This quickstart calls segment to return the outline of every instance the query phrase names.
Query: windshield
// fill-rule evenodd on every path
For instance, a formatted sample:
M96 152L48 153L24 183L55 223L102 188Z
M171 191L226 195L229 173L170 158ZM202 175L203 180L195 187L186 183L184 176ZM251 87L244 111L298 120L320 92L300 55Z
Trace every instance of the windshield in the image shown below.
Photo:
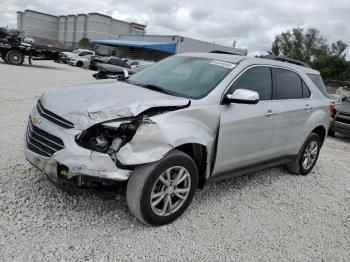
M157 87L158 90L162 89L165 92L172 95L198 99L204 97L218 85L232 70L235 66L235 64L211 59L195 57L181 56L172 56L157 63L135 74L128 79L127 83L145 87Z
M81 52L81 49L77 49L71 52L74 54L78 54L77 53Z

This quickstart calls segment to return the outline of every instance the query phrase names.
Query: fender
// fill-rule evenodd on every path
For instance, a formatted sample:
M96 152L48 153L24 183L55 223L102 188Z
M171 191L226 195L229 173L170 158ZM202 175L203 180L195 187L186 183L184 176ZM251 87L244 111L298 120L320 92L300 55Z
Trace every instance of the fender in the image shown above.
M131 141L122 147L117 154L118 161L123 165L130 166L154 162L159 160L172 149L184 144L193 143L199 144L205 146L209 155L207 159L211 160L212 150L216 137L216 131L219 124L219 117L220 113L217 107L213 106L205 108L188 108L150 117L148 121L139 127Z

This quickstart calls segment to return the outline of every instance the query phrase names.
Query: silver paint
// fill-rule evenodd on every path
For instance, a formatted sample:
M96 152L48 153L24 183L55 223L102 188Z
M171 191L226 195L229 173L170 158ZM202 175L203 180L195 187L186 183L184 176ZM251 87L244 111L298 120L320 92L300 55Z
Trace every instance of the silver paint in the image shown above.
M132 173L132 166L158 161L173 148L190 143L200 144L206 148L207 156L206 177L237 168L287 154L296 155L309 133L320 124L328 131L329 119L328 102L305 73L320 74L312 69L270 60L227 55L193 53L184 55L206 57L238 64L226 78L207 96L198 100L191 100L190 106L184 108L155 115L145 116L149 121L144 121L137 130L131 141L120 148L116 155L119 162L131 169L118 168L109 155L88 150L77 145L74 137L93 125L112 120L109 125L120 125L114 121L123 118L133 118L152 108L188 105L189 99L164 94L113 80L91 82L47 91L41 98L45 108L74 123L75 129L63 129L43 118L37 125L41 128L64 140L65 148L48 159L25 149L26 158L34 165L48 174L55 174L54 163L59 162L69 167L71 177L81 174L116 180L127 180ZM286 68L296 72L302 77L312 92L311 99L285 100L261 101L257 104L236 104L222 105L221 101L228 87L242 73L251 66L266 66ZM213 174L210 173L216 140L218 145ZM35 107L31 114L37 115Z

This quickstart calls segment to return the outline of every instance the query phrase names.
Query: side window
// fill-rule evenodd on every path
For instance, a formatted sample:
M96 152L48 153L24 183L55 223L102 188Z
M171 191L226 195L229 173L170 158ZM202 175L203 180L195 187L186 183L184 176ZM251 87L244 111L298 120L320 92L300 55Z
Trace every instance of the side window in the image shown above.
M250 90L255 91L259 94L259 100L272 100L272 84L271 69L268 67L255 67L250 69L249 69L240 76L233 84L229 89L228 93L232 93L238 89L246 89Z
M303 91L302 90L303 94L303 98L309 98L311 95L311 93L309 89L303 80L301 78L302 83L302 87Z
M276 94L276 98L277 100L284 99L301 99L303 96L303 91L301 79L298 74L295 73L291 71L278 68L276 68L275 70L274 68L276 83L277 90Z

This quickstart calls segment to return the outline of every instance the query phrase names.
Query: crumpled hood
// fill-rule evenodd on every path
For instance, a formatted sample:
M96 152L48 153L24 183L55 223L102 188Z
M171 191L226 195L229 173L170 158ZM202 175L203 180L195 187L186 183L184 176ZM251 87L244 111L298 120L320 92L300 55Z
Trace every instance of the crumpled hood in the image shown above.
M44 93L41 99L43 106L48 110L74 123L76 129L86 129L94 124L109 120L125 117L130 117L135 116L150 108L158 107L179 106L184 106L189 103L189 99L172 96L137 86L113 80L101 80L92 82L52 89Z

